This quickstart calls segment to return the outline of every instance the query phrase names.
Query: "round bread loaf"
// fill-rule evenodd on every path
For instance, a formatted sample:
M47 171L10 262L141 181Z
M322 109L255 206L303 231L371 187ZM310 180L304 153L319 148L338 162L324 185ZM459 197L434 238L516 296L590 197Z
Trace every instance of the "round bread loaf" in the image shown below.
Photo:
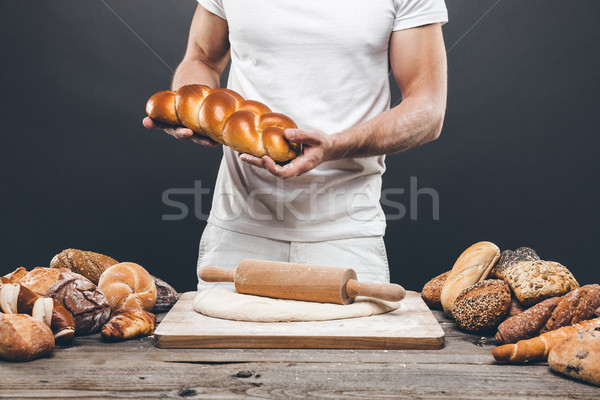
M595 385L600 387L600 327L592 326L571 334L551 349L548 356L548 363L551 369L558 372Z
M152 310L153 313L156 313L168 311L178 300L178 296L177 292L174 288L164 281L154 276L153 275L154 282L156 286L157 292L157 297L156 302Z
M475 333L481 333L486 332L498 326L505 318L510 308L511 298L509 286L504 282L500 280L493 279L480 282L462 291L456 299L453 314L458 326L465 331Z
M53 335L50 329L45 323L25 314L6 314L0 313L0 359L11 361L27 361L47 355L54 349L55 343Z
M421 295L422 298L429 308L440 310L442 309L441 298L441 292L445 282L451 271L448 271L444 273L435 277L425 284L422 290Z
M116 310L122 307L127 307L140 308L146 311L151 311L156 301L157 295L157 290L153 278L144 268L137 264L128 262L124 262L112 266L105 271L101 276L99 282L99 288L106 296L112 310Z
M84 277L69 270L61 269L61 273L60 277L65 279L60 280L51 286L48 290L47 295L53 298L64 307L72 314L75 321L76 331L76 335L84 335L98 332L110 316L110 306L105 296L91 281Z

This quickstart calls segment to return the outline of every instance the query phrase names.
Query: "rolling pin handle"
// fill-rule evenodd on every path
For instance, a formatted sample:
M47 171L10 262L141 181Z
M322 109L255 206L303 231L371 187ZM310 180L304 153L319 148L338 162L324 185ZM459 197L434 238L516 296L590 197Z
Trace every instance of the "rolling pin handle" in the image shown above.
M365 296L383 300L396 302L401 300L405 297L406 293L403 287L397 284L385 284L361 283L351 278L346 285L346 294L350 297Z
M207 266L200 269L198 274L199 278L206 282L234 282L235 270L228 270L221 268L211 266Z

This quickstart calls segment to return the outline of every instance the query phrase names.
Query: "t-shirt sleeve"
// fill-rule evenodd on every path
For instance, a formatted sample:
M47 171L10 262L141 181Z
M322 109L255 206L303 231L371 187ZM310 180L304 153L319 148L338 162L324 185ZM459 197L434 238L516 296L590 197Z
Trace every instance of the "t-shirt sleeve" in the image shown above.
M210 12L222 18L223 19L227 19L223 5L223 0L197 0L200 5L202 6Z
M448 14L444 0L395 0L396 14L393 31L411 28L433 23L444 23L448 21Z

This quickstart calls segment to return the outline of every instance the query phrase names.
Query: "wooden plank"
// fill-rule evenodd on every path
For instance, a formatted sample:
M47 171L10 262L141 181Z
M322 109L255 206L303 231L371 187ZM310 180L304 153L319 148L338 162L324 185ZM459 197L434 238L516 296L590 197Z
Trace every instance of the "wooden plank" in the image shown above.
M162 348L319 348L332 349L343 348L370 349L438 349L444 346L444 332L418 294L414 292L408 292L399 309L385 314L366 317L327 321L307 322L261 323L227 320L208 317L193 311L193 300L197 292L190 292L184 294L158 327L155 333L156 345Z

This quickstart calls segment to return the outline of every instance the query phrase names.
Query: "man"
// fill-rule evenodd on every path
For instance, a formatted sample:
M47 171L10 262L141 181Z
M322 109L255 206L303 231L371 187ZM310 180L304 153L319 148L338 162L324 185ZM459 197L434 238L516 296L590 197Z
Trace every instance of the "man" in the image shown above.
M448 19L444 0L282 0L272 1L200 0L191 26L187 51L173 78L173 90L188 84L202 84L216 88L227 63L231 59L228 86L246 98L261 101L273 110L290 116L301 129L285 130L286 139L303 145L303 153L285 165L279 165L267 156L259 158L224 147L210 216L200 242L198 267L209 265L233 268L244 258L251 258L355 268L359 280L367 282L389 282L389 271L384 243L385 217L379 202L385 155L410 149L436 139L441 132L446 102L446 61L441 26ZM176 138L216 147L215 142L186 128L165 126L146 117L143 124L149 128L160 128ZM400 104L390 109L389 65L404 98ZM207 287L200 281L199 289Z

